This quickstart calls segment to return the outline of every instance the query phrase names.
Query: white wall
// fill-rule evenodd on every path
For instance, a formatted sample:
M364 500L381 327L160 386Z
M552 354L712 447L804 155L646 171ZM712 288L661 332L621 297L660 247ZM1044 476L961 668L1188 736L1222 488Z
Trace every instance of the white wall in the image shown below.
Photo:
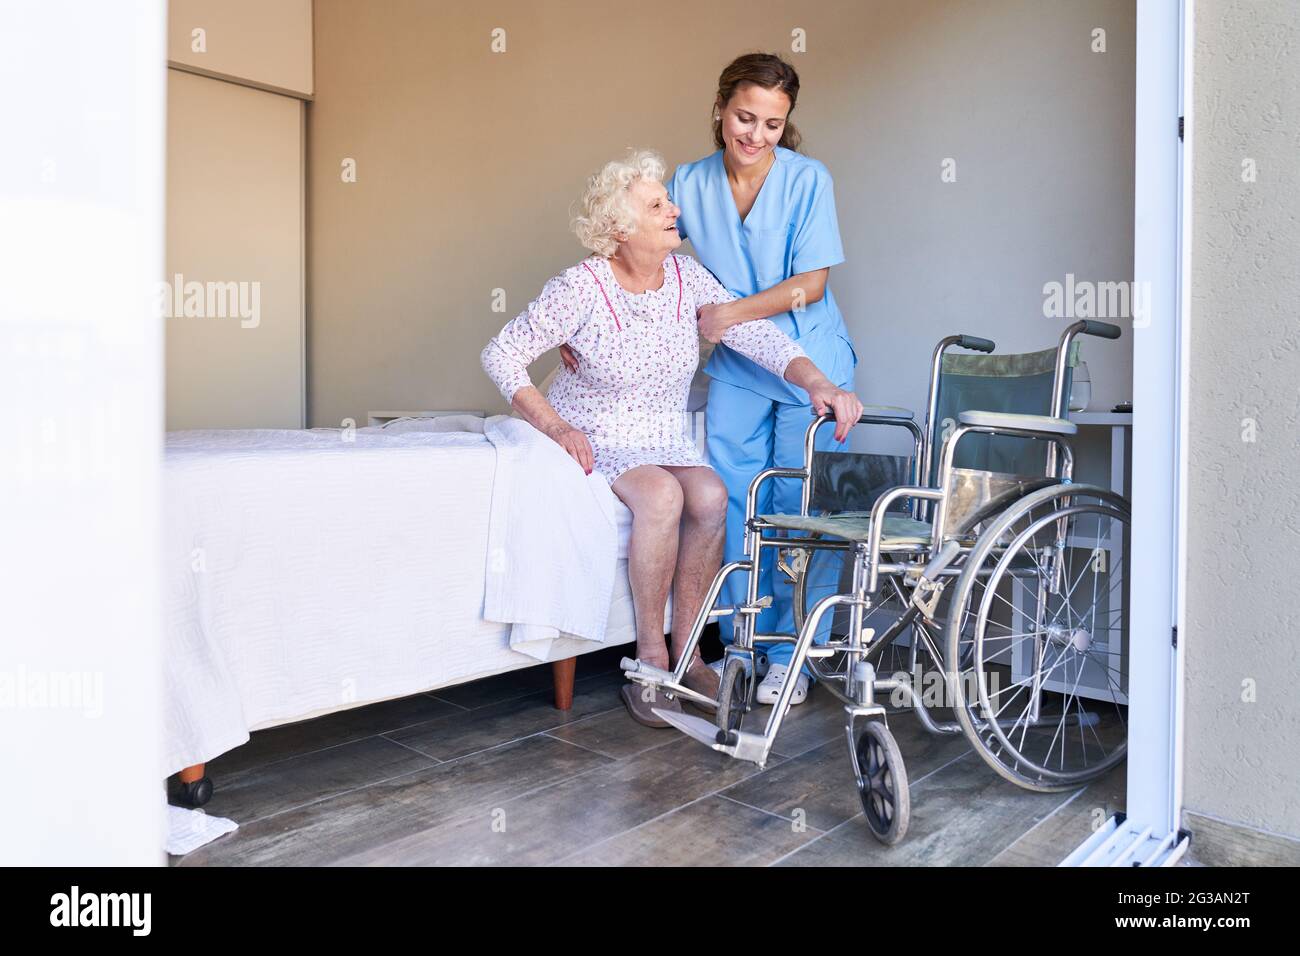
M161 749L160 575L158 557L162 407L162 326L150 307L163 266L164 4L159 0L114 5L70 0L32 0L0 6L0 124L6 143L0 151L0 404L7 412L5 451L0 457L0 495L4 513L0 555L0 864L128 865L162 863L164 794Z

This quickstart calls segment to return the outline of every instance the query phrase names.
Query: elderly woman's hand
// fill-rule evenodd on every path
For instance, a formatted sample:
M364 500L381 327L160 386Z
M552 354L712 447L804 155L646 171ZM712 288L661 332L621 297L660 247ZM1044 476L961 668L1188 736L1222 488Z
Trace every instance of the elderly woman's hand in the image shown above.
M725 303L701 305L697 311L697 323L700 334L708 341L714 344L721 342L723 336L732 325L727 316Z
M844 441L850 430L858 421L863 412L863 405L854 393L836 387L828 381L809 390L812 405L818 416L832 411L836 420L835 439L840 442Z
M586 435L563 420L559 420L543 429L544 433L562 447L583 469L586 474L591 474L594 466L594 453Z
M566 342L559 347L559 352L563 363L570 372L577 373L579 366L579 362L575 354Z

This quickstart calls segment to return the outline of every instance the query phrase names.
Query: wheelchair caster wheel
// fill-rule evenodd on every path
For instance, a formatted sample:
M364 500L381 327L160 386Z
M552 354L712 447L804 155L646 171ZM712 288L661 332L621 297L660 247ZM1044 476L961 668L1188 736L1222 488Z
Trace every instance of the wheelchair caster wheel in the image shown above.
M729 734L734 731L740 730L744 716L750 707L753 694L753 680L743 660L737 657L731 657L726 662L720 684L718 705L716 713L716 722L721 733Z
M185 783L178 781L174 797L177 805L193 808L202 807L210 801L214 791L214 787L210 778L206 775L197 780Z
M893 845L900 841L906 833L910 816L910 794L906 771L901 754L894 738L883 722L873 721L866 724L856 743L856 761L862 782L858 787L867 824L873 835L884 845Z

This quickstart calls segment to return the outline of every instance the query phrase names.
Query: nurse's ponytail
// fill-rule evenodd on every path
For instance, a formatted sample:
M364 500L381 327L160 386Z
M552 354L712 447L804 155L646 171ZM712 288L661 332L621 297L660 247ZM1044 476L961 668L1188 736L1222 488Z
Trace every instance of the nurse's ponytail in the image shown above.
M794 112L800 85L798 74L792 66L778 55L763 53L751 53L738 57L723 70L718 80L717 103L727 104L741 84L751 83L765 89L777 89L786 94L791 103L790 114ZM787 119L778 145L796 151L801 143L801 136L794 124ZM722 135L721 117L713 119L713 137L716 148L725 149L725 144Z

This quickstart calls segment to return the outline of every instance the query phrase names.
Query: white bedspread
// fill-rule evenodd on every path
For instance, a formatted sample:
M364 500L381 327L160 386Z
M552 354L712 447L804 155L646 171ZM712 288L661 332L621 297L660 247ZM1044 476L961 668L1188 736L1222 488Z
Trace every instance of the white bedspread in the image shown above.
M511 647L544 661L553 642L564 633L596 642L604 640L618 557L618 538L613 494L607 481L596 472L588 476L560 446L527 423L509 416L496 416L486 421L484 433L497 450L489 534L484 615L488 620L511 624Z
M496 446L476 432L304 430L177 431L167 438L165 472L165 531L167 758L169 771L206 761L246 741L250 730L459 682L524 665L531 658L550 659L633 638L625 572L614 604L618 628L605 628L598 601L609 615L608 579L616 573L617 535L592 543L593 559L566 569L581 538L577 522L557 521L564 540L551 540L519 510L525 487L513 469L534 469L526 444ZM527 556L498 586L522 579L523 596L502 614L523 626L527 657L511 649L509 627L484 619L489 530L494 512L509 518L496 532L523 544ZM523 476L550 489L551 507L603 508L595 489L577 469L578 490L558 488L545 466ZM573 601L585 593L589 605L560 618L551 614L557 601ZM557 640L548 630L572 625L595 641ZM502 503L493 508L494 488L501 489Z

